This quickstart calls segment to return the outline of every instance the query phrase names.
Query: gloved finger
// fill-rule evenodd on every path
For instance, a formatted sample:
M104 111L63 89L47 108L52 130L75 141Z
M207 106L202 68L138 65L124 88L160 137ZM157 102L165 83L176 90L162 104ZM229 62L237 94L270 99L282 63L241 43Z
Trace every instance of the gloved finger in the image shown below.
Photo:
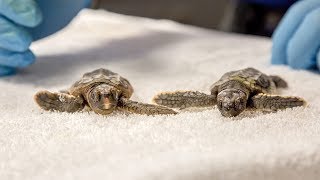
M0 76L7 76L12 75L16 73L16 70L13 68L4 66L0 66Z
M21 52L26 51L29 47L32 41L32 38L30 34L24 28L13 23L8 20L2 16L0 16L0 48L1 48L13 51Z
M29 27L34 27L38 25L42 20L42 16L40 8L34 0L0 0L0 14L4 15L4 16L18 24Z
M318 8L310 12L305 18L299 27L294 35L289 42L287 52L288 63L291 67L296 68L300 68L304 69L311 68L316 66L316 59L317 55L320 45L320 5Z
M28 66L34 62L35 61L35 57L33 53L29 50L28 50L24 52L14 52L1 49L0 50L0 65L10 67L16 68L20 68Z
M286 64L287 62L287 56L286 52L288 43L291 38L294 34L296 30L299 26L305 17L305 15L320 6L320 1L318 0L304 0L296 3L290 8L279 24L277 28L273 34L272 41L273 39L272 52L272 56L271 60L272 64Z

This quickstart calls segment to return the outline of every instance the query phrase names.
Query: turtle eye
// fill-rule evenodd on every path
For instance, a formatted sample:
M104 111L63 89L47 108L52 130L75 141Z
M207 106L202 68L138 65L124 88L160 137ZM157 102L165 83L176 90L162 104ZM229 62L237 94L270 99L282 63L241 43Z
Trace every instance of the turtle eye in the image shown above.
M101 100L101 94L99 93L97 93L97 99L98 101Z
M91 93L91 99L96 102L98 102L101 98L101 94L98 92L95 92Z
M118 92L116 91L112 93L113 98L116 100L118 99Z

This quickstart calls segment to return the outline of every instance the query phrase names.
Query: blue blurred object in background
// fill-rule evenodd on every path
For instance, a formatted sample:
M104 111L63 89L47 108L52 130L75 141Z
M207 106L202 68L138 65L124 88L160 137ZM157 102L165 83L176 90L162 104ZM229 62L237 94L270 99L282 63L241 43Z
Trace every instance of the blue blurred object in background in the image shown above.
M45 37L54 33L66 26L77 14L80 10L86 7L89 7L91 0L39 0L35 1L37 2L41 10L43 16L43 20L40 25L34 28L28 29L31 33L34 40L37 40L41 38Z

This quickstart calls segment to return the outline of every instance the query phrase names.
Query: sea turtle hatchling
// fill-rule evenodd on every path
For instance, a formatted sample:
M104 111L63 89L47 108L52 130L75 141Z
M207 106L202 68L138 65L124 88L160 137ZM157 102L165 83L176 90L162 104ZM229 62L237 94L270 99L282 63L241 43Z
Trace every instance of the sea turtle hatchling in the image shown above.
M136 102L129 99L133 93L133 88L128 80L109 70L101 68L84 74L80 80L76 82L66 91L57 92L53 93L48 91L41 91L35 94L34 98L37 104L44 110L66 112L74 112L82 110L86 106L87 106L96 113L104 115L110 114L117 108L134 113L151 115L162 114L177 114L174 110L161 106Z
M163 92L156 95L153 100L156 104L163 105L172 108L179 108L181 109L189 107L204 107L217 105L222 115L228 117L237 116L247 108L252 108L270 111L275 111L279 109L291 108L293 107L302 106L306 104L304 100L298 97L288 96L273 95L276 91L277 88L286 88L287 84L283 79L278 76L271 75L269 76L253 68L248 68L225 73L220 79L211 86L211 94L209 95L196 91L187 91Z

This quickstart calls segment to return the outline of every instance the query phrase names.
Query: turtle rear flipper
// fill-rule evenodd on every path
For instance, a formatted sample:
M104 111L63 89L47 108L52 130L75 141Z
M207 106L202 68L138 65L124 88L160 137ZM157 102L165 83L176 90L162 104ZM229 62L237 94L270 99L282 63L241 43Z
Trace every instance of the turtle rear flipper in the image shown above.
M287 88L288 86L287 82L283 79L280 77L276 75L271 75L269 76L275 84L277 88Z
M168 114L176 114L178 113L173 110L168 108L167 107L150 104L146 104L133 101L129 100L130 99L121 98L119 101L119 108L133 113L151 115L158 115L163 114L161 115Z
M207 94L196 91L178 91L174 92L165 92L157 94L153 99L153 101L157 104L165 106L172 108L179 108L181 109L191 107L205 107L212 106L216 104L216 95L207 95Z
M81 97L77 97L64 93L52 93L48 91L41 91L37 93L36 93L34 97L35 100L40 107L45 110L55 111L66 112L74 112L82 110L84 107L83 99Z
M287 96L269 95L261 93L256 95L251 98L251 106L258 109L268 110L275 111L279 109L293 108L294 107L305 106L306 104L305 100L302 99L302 98L291 96Z

